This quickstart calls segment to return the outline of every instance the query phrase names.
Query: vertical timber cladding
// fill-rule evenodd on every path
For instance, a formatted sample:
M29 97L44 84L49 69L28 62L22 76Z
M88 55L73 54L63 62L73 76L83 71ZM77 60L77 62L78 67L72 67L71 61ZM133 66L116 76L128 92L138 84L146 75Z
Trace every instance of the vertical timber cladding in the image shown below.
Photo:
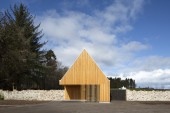
M98 85L86 85L85 88L85 93L84 91L85 96L85 100L88 101L98 102L99 101L100 93L99 94L100 86Z
M66 98L64 99L68 100L72 100L70 99L75 100L79 100L81 97L80 92L81 94L80 89L81 87L78 85L72 85L68 86L65 86L65 93L68 93L66 94L65 95ZM66 95L67 95L67 96L66 97Z
M95 62L89 55L86 51L87 50L83 50L83 51L80 55L75 62L63 77L60 81L60 85L64 85L65 89L65 99L68 100L78 99L79 100L95 101L104 102L110 102L110 82L107 78L99 68ZM76 94L72 92L77 92L77 94Z

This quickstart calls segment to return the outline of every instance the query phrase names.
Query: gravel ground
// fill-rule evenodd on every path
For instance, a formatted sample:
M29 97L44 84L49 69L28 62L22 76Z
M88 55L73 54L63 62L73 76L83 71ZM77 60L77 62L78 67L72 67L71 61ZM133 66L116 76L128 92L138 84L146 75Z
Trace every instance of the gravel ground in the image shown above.
M142 101L138 103L144 104L151 105L170 105L170 101Z
M6 106L11 105L25 105L40 104L49 102L51 101L39 101L33 100L33 101L19 100L0 100L0 106L4 105L2 106L8 105ZM151 105L162 105L160 104L165 105L170 105L170 101L140 101L139 103L138 101L137 103ZM67 103L78 103L75 101L76 102L72 101L67 101ZM136 102L128 102L131 103L136 103ZM114 103L113 100L112 103ZM65 100L64 102L66 102ZM118 100L117 102L119 102Z
M23 101L17 101L13 103L16 103L16 105L13 104L13 105L9 107L5 107L1 105L0 109L0 113L170 113L170 102L140 102L122 101L113 101L110 103L99 103L81 102L77 102L59 101L43 102L39 104L37 104L40 101L33 102L33 101L29 102L31 101L27 102L30 104L26 105L27 103ZM23 106L21 103L23 102ZM20 103L20 105L18 104L17 103ZM11 101L6 102L7 103ZM32 102L32 104L30 103ZM36 104L34 104L35 102Z
M0 106L4 105L2 106L9 105L26 105L39 104L48 102L50 101L34 101L33 99L33 101L19 100L0 100Z

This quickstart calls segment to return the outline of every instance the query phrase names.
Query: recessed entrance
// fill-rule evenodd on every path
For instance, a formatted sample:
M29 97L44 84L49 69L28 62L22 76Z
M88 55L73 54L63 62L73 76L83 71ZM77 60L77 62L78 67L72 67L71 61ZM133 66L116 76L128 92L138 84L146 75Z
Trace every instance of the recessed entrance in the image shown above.
M86 85L85 88L86 86L85 97L86 101L98 102L99 100L99 93L100 95L99 90L100 90L99 85Z
M67 100L78 100L85 101L98 102L99 100L99 98L100 94L99 96L100 89L99 85L68 85L70 86L66 86L65 89L68 93L64 95L68 95L67 98L68 96Z

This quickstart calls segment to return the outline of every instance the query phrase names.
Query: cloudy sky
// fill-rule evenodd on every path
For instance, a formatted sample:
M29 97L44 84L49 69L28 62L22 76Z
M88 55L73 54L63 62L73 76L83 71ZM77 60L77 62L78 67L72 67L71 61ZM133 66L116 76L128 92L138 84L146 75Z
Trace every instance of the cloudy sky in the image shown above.
M27 5L31 14L36 15L35 24L41 23L41 29L43 29L44 36L42 41L48 41L45 48L51 49L55 52L57 57L63 64L70 67L83 49L86 49L91 56L92 56L99 66L107 76L118 76L124 78L129 77L135 79L138 87L148 87L146 86L157 88L170 88L170 53L169 49L170 43L170 1L168 0L98 0L30 0L0 0L0 10L3 11L15 3L19 3L21 2Z

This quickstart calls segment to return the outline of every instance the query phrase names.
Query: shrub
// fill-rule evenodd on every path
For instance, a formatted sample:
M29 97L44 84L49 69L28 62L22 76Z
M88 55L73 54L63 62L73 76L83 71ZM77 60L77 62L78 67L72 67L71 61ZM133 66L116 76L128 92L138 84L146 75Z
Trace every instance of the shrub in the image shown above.
M0 94L0 100L4 100L4 98L3 94Z

